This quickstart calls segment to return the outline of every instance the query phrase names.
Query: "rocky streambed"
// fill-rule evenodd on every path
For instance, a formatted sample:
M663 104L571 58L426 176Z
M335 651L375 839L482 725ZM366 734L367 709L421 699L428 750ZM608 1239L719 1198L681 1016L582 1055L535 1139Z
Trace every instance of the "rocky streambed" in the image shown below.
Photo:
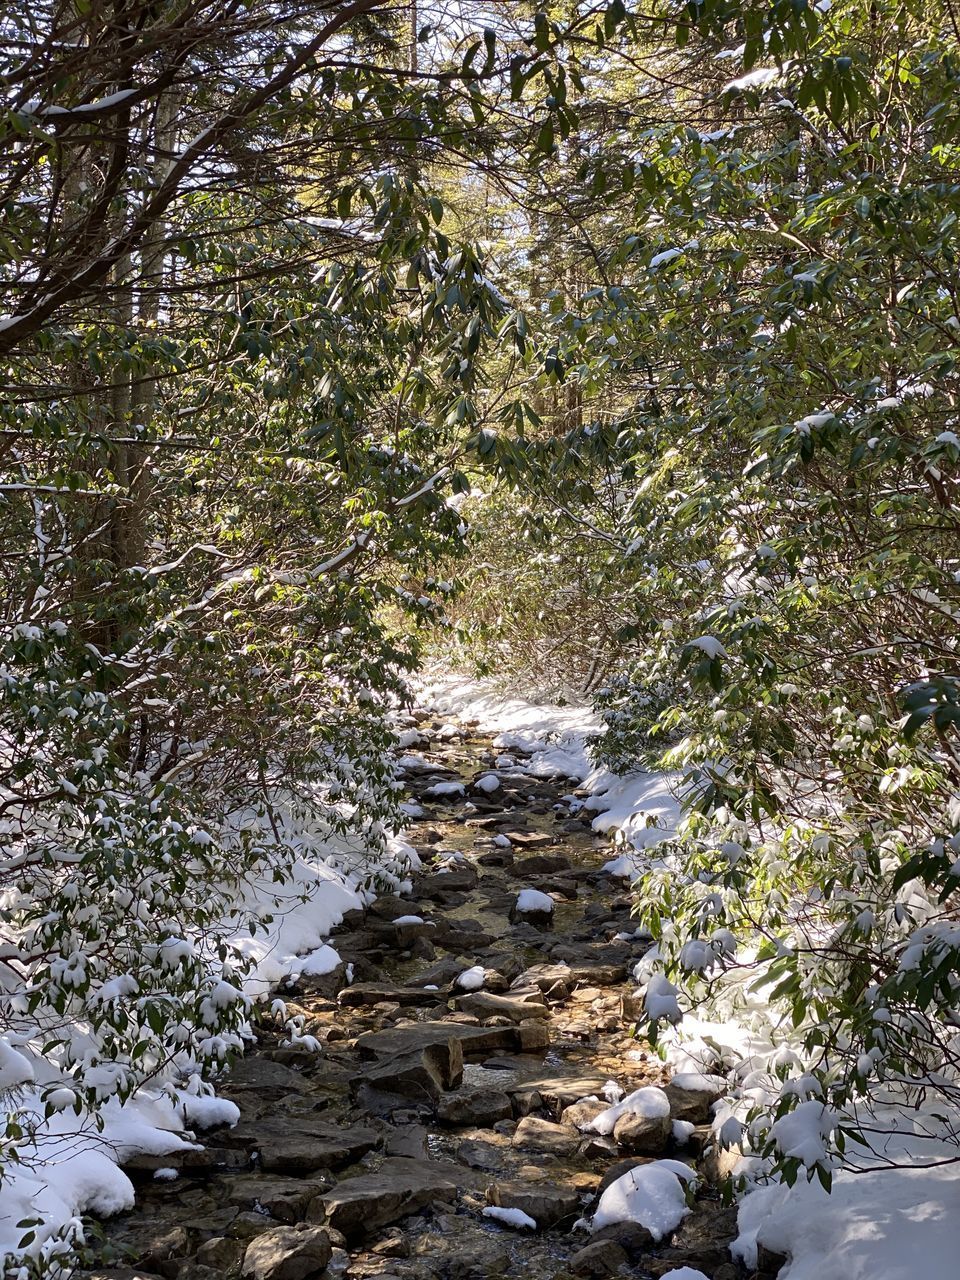
M722 1207L710 1173L709 1092L676 1088L655 1055L634 1037L631 970L647 944L636 936L625 886L599 869L609 853L571 797L569 779L532 779L481 736L421 717L419 753L406 761L409 790L423 810L409 825L423 863L409 896L385 896L345 919L333 941L344 962L340 970L283 991L288 1007L324 1046L318 1054L264 1036L220 1089L241 1108L238 1125L207 1134L204 1148L156 1158L140 1157L126 1168L138 1185L137 1210L108 1224L99 1264L86 1273L101 1280L250 1278L258 1280L487 1280L494 1277L661 1276L686 1265L713 1280L740 1280L746 1274L729 1259L736 1211ZM700 1175L692 1209L677 1229L659 1238L635 1222L615 1222L591 1233L585 1226L603 1191L626 1172L666 1155L695 1167ZM587 1128L620 1095L644 1086L664 1086L670 1115L625 1115L607 1135Z

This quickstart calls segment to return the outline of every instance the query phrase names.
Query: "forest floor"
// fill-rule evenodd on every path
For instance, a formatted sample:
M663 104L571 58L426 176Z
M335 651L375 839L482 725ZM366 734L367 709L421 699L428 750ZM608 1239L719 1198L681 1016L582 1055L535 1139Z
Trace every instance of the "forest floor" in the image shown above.
M633 1033L632 969L649 944L636 931L624 882L603 869L610 847L590 826L595 813L580 809L569 777L535 779L501 769L492 793L479 785L504 758L488 738L467 728L433 740L427 753L407 759L411 839L422 863L407 894L379 896L366 910L349 912L331 940L343 962L336 971L289 985L280 993L323 1048L315 1054L266 1035L237 1066L220 1091L240 1107L239 1124L208 1134L206 1145L166 1156L138 1156L124 1167L137 1184L137 1208L108 1225L98 1278L157 1275L170 1280L203 1280L242 1275L261 1280L303 1280L322 1275L350 1280L478 1280L509 1275L544 1277L631 1275L735 1280L748 1274L729 1257L737 1211L720 1205L706 1148L713 1093L669 1084L669 1071ZM643 1103L611 1117L611 1105L638 1089ZM774 1275L782 1259L768 1256L764 1273ZM684 1199L687 1166L698 1176Z

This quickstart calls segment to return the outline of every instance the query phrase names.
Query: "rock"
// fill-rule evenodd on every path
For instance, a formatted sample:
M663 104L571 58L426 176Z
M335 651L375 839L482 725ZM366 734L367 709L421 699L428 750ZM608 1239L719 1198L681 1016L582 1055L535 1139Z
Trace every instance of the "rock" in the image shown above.
M712 1115L712 1108L722 1095L720 1088L704 1089L693 1089L683 1088L669 1082L664 1088L670 1102L672 1119L685 1121L698 1125L709 1125Z
M456 1157L469 1167L490 1171L498 1171L504 1167L504 1155L502 1150L489 1142L476 1140L465 1140L459 1145Z
M447 1088L456 1088L462 1078L463 1062L465 1058L475 1061L501 1051L511 1052L519 1048L520 1037L515 1027L481 1027L449 1021L434 1021L396 1028L386 1031L366 1033L357 1038L356 1046L362 1056L384 1058L429 1044L449 1046L450 1064Z
M161 1168L173 1168L192 1175L205 1174L245 1168L249 1162L247 1156L231 1148L211 1147L186 1148L159 1156L141 1153L131 1156L120 1166L127 1174L152 1173Z
M484 991L475 991L456 997L454 1003L456 1008L481 1018L498 1017L506 1017L516 1024L534 1018L549 1018L549 1012L538 991L535 998L523 998L500 996Z
M607 1077L599 1076L568 1077L558 1076L527 1080L507 1089L509 1093L518 1094L534 1091L539 1094L543 1102L555 1115L559 1116L567 1107L588 1095L600 1093L607 1082ZM609 1104L604 1104L603 1110Z
M387 1031L367 1033L357 1039L356 1046L362 1057L393 1061L428 1054L430 1065L429 1070L438 1072L443 1089L457 1088L462 1080L464 1058L462 1046L463 1032L471 1029L444 1022L428 1022L406 1027L399 1027Z
M312 1203L331 1187L331 1180L305 1180L297 1178L265 1178L249 1175L231 1180L225 1184L228 1203L242 1209L265 1211L279 1221L290 1224L306 1220Z
M616 1160L619 1155L617 1144L611 1139L600 1135L588 1135L582 1141L578 1151L580 1157L587 1160Z
M560 1123L568 1125L573 1125L579 1129L585 1129L599 1114L608 1109L609 1103L602 1099L584 1097L564 1108L560 1117Z
M387 1133L384 1142L384 1153L389 1156L400 1156L418 1159L428 1159L428 1130L418 1123L405 1125Z
M438 1101L444 1090L448 1057L442 1046L429 1046L389 1061L383 1061L367 1068L350 1081L351 1091L363 1105L370 1106L370 1094L377 1094L386 1099L407 1099L419 1103L432 1103Z
M403 1006L429 1006L442 1002L443 998L439 992L427 991L420 987L370 983L358 983L342 989L339 994L339 1002L342 1006L351 1007L371 1006L379 1003L388 1002Z
M580 1135L574 1127L553 1123L538 1117L527 1116L520 1120L512 1139L512 1146L521 1149L560 1156L569 1156L575 1152L580 1142Z
M512 986L521 987L537 986L544 995L561 988L568 993L573 981L572 975L569 965L563 964L542 963L525 969L515 980ZM558 996L555 998L566 998Z
M620 1160L608 1168L604 1174L599 1185L597 1195L601 1196L607 1188L625 1174L638 1167L650 1163L650 1158L634 1157Z
M337 1169L356 1161L379 1145L379 1134L372 1129L360 1127L344 1127L332 1121L317 1120L309 1116L292 1116L286 1119L271 1117L239 1127L228 1136L231 1141L248 1149L258 1149L260 1169L268 1173L307 1174L323 1169Z
M514 865L514 871L520 878L532 875L548 875L559 872L566 872L571 870L571 864L568 858L559 854L539 854L517 861Z
M242 1241L225 1237L213 1237L202 1244L197 1250L195 1257L196 1263L201 1266L209 1267L219 1274L235 1269L244 1257L246 1247Z
M517 1028L519 1036L519 1050L523 1053L531 1053L548 1048L550 1043L550 1023L546 1020L535 1019L522 1021Z
M580 1205L579 1193L574 1189L534 1183L508 1182L490 1184L486 1193L488 1203L497 1207L517 1209L526 1214L536 1222L538 1229L543 1230L555 1225L563 1219L579 1214Z
M419 1211L435 1201L453 1202L457 1194L456 1181L434 1162L395 1157L386 1159L376 1172L346 1179L323 1197L328 1223L350 1240L356 1239Z
M458 862L450 870L419 874L414 877L414 893L417 898L433 899L438 895L460 892L468 892L477 887L480 878L476 869L470 862Z
M497 1121L512 1117L513 1111L510 1097L505 1093L494 1090L474 1090L469 1093L455 1095L443 1100L438 1109L438 1118L442 1124L457 1127L467 1126L492 1127Z
M637 1222L620 1222L603 1227L593 1233L593 1242L613 1242L623 1249L631 1260L635 1260L644 1255L654 1243L653 1235Z
M670 1116L646 1117L627 1112L619 1118L614 1126L613 1135L614 1140L621 1149L637 1154L646 1155L655 1155L664 1151L672 1134L672 1122Z
M243 1260L242 1275L253 1280L308 1280L321 1275L330 1260L332 1249L327 1233L321 1228L302 1225L278 1228L265 1232L249 1243Z
M297 1071L259 1055L239 1059L232 1068L229 1076L219 1091L230 1097L249 1091L255 1093L259 1099L275 1098L290 1093L310 1093L314 1087Z
M614 1275L628 1264L628 1256L625 1250L613 1240L596 1240L571 1255L569 1259L569 1268L576 1275L592 1277L605 1277Z

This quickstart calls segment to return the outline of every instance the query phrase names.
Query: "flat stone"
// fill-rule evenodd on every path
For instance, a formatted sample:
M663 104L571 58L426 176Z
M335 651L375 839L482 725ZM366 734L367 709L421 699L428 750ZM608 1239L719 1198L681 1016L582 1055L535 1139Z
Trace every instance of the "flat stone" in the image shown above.
M333 1121L318 1120L308 1116L292 1116L286 1119L266 1118L237 1128L228 1136L239 1146L258 1151L261 1170L272 1173L308 1174L321 1169L337 1169L356 1161L379 1145L380 1137L375 1130L362 1127L345 1127Z
M432 1162L399 1157L385 1159L377 1172L346 1179L323 1197L329 1225L338 1230L349 1240L360 1238L417 1212L436 1201L453 1202L457 1194L456 1182L443 1167Z
M346 987L340 991L338 999L341 1006L352 1007L372 1006L381 1003L394 1003L401 1006L426 1006L435 1005L443 1001L443 997L439 992L427 991L420 987L362 982Z
M513 1113L511 1099L506 1093L495 1090L481 1090L446 1097L439 1105L437 1114L440 1123L453 1127L475 1126L482 1127L491 1127L500 1120L511 1118Z
M476 991L457 997L454 1002L456 1008L481 1018L504 1017L518 1023L534 1018L548 1018L550 1014L539 993L526 999L496 995L485 991Z
M230 1179L224 1186L229 1204L245 1210L265 1211L279 1221L292 1224L304 1220L313 1201L330 1189L333 1179L266 1178L249 1175Z
M461 862L449 870L416 875L414 879L414 891L416 896L430 899L437 895L443 895L456 892L468 892L477 887L479 875L475 867L467 862Z
M520 1120L512 1139L512 1146L525 1150L562 1156L572 1155L578 1148L580 1141L580 1134L574 1127L553 1123L539 1117L527 1116Z
M239 1092L252 1091L261 1097L276 1097L292 1093L310 1093L314 1087L299 1072L260 1055L240 1058L234 1065L219 1091L230 1097Z
M578 1214L580 1207L580 1198L576 1189L517 1182L496 1182L487 1187L487 1199L490 1204L499 1207L517 1209L526 1214L536 1222L538 1229L547 1229L564 1219Z
M331 1258L332 1248L328 1235L322 1228L302 1225L278 1228L266 1232L252 1240L245 1251L241 1275L252 1280L309 1280L322 1274Z
M537 1092L547 1107L559 1115L569 1106L588 1095L600 1093L607 1082L608 1077L598 1076L556 1076L527 1080L514 1086L509 1087L508 1092L519 1094L530 1091Z
M389 1058L425 1045L449 1045L450 1067L447 1074L447 1088L457 1087L461 1079L464 1058L475 1062L495 1053L517 1051L520 1047L520 1037L515 1027L482 1027L451 1021L432 1021L363 1034L356 1041L358 1052L365 1057Z
M571 864L568 858L560 854L539 854L517 861L514 865L514 871L518 876L523 877L534 875L548 875L560 872L566 872L571 870Z

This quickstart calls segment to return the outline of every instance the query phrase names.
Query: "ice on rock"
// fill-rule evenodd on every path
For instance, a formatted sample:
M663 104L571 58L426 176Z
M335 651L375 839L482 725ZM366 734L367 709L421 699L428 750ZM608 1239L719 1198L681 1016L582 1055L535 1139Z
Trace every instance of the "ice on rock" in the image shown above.
M647 1086L636 1090L598 1115L588 1126L589 1131L605 1136L612 1134L618 1120L625 1115L633 1115L646 1119L661 1119L670 1116L670 1102L664 1090L654 1086Z
M592 1224L593 1231L621 1222L635 1222L647 1229L657 1242L675 1229L690 1211L686 1201L685 1185L695 1179L695 1171L678 1161L660 1160L632 1169L607 1187L600 1199Z
M552 913L555 905L553 899L543 892L532 889L523 889L518 895L516 903L516 911L521 914L532 913Z

